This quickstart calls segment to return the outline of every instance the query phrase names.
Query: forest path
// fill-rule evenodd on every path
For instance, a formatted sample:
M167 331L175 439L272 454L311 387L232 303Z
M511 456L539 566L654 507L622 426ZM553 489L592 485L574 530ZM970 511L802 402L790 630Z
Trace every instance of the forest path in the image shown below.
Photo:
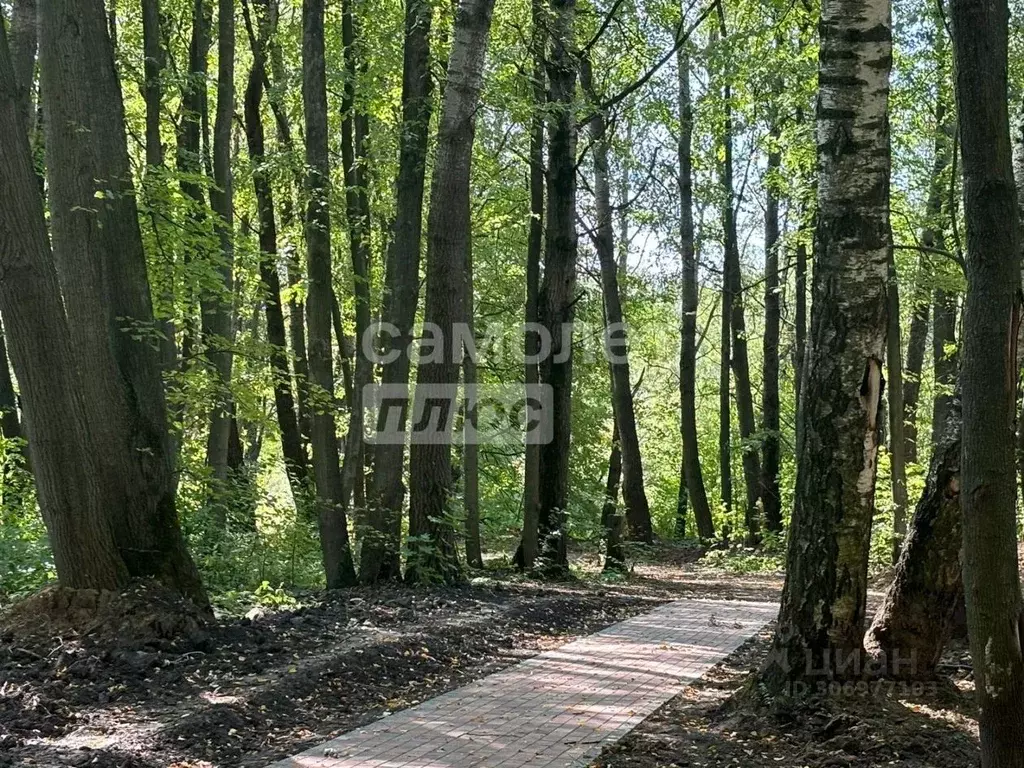
M616 742L657 709L739 647L776 616L778 607L772 603L686 599L678 600L531 659L273 764L270 768L565 768L588 765L604 745Z

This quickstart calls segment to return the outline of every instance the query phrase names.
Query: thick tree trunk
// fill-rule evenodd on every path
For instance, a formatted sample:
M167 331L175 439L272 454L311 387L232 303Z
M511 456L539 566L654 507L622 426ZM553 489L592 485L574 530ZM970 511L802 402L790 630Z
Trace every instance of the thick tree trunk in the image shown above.
M887 344L886 355L888 378L886 385L889 421L889 450L891 485L893 504L893 539L892 562L897 563L906 531L906 518L908 501L905 448L904 422L905 406L904 402L902 344L900 329L901 312L898 279L894 258L891 253L889 267Z
M553 439L541 447L539 478L539 524L540 556L544 561L544 568L552 575L562 575L568 567L565 518L568 501L572 398L572 323L575 315L577 250L576 211L576 117L575 112L576 66L574 39L576 0L551 0L549 27L550 50L546 62L549 86L548 135L547 209L545 235L545 266L539 299L540 322L550 334L552 341L550 354L541 363L540 380L551 389Z
M760 533L760 467L758 454L754 442L756 423L751 384L737 225L736 198L733 179L733 135L731 71L728 65L724 74L723 96L724 114L722 139L724 152L722 168L722 182L724 194L723 217L726 291L729 295L731 346L729 357L735 382L735 396L742 448L742 462L745 486L744 521L748 543L756 542ZM718 2L719 25L722 41L728 42L724 2Z
M364 349L364 341L371 324L370 245L371 222L368 194L367 117L356 108L356 80L360 68L357 64L357 30L351 0L342 0L342 43L344 48L345 76L342 104L342 160L345 177L346 215L349 233L355 303L355 376L349 399L350 423L346 445L343 478L346 498L352 496L358 520L361 524L365 509L364 488L364 418L363 389L372 382L372 364Z
M264 128L260 111L266 77L267 38L273 33L273 21L265 7L258 21L258 30L250 29L253 60L244 97L245 128L250 158L253 166L253 185L258 209L260 256L259 268L262 287L265 294L263 305L267 330L267 340L271 346L270 363L273 374L274 401L286 471L297 508L303 507L304 486L308 473L308 461L303 448L292 389L278 269L277 223L272 185L264 166L266 161Z
M766 530L780 534L783 526L779 481L780 461L779 347L780 341L781 307L779 275L779 199L776 185L780 182L777 177L781 166L781 153L777 148L779 133L777 128L773 128L770 139L772 145L768 157L766 181L767 199L765 218L765 324L763 345L762 428L763 433L760 493Z
M525 357L525 381L528 397L531 389L540 383L540 370L537 358L540 343L535 329L540 320L539 312L540 270L544 239L545 168L544 163L544 118L542 110L546 100L545 45L544 0L532 0L533 98L533 112L530 125L529 172L530 217L526 264L525 331L524 347ZM519 565L526 570L532 569L539 551L538 530L539 522L541 445L528 439L525 446L523 502L523 526L520 548L521 559Z
M306 134L307 191L309 200L306 217L307 271L309 283L307 299L310 383L319 389L311 420L312 468L314 473L319 526L327 587L331 589L353 584L356 579L348 535L335 421L334 377L331 338L332 273L331 266L330 195L324 38L324 0L303 0L303 98Z
M890 160L887 103L892 44L890 6L887 0L825 0L822 7L817 132L819 178L811 332L798 424L797 449L797 487L788 544L787 574L772 655L761 673L761 683L771 693L783 692L790 681L818 674L833 676L857 675L864 629L868 557L874 499L883 361L886 345L888 268L892 243L889 216Z
M1016 516L1016 470L1014 460L1014 433L1018 375L1017 334L1021 317L1020 288L1020 237L1007 105L1008 7L1003 0L987 3L976 0L955 0L950 4L963 164L965 216L967 223L967 292L964 314L963 361L961 371L963 410L962 454L963 570L968 625L979 710L979 725L983 768L1018 768L1024 765L1024 659L1021 652L1024 621L1018 563Z
M925 678L933 675L945 645L953 629L955 612L963 597L960 556L962 533L960 490L961 417L959 407L954 407L940 442L933 453L924 491L919 501L889 589L865 639L865 648L873 659L876 672L898 678Z
M10 353L25 401L33 415L27 425L38 498L60 582L69 587L116 589L126 583L130 574L116 546L106 508L99 459L90 441L78 376L56 275L49 248L43 208L29 146L24 113L3 25L0 21L0 195L5 203L0 208L0 264L5 278L0 282L0 307L10 342Z
M395 217L388 254L382 321L394 337L391 343L391 354L381 368L381 383L384 387L408 385L411 360L408 351L412 342L412 331L419 295L419 273L422 233L426 158L432 108L432 82L430 70L431 5L425 0L406 0L402 103L402 124ZM367 534L361 546L360 577L364 583L399 579L400 572L402 506L405 493L404 481L405 445L384 442L375 445L371 511L368 521L376 534ZM383 408L378 415L377 431L385 429L387 414ZM408 413L403 404L399 425L400 432L406 429Z
M234 67L235 47L234 0L218 0L218 58L217 103L213 135L213 186L210 191L210 200L220 247L216 268L221 284L201 300L203 337L216 385L215 400L210 416L210 427L207 446L207 459L215 485L214 496L225 493L228 476L228 451L233 408L230 390L233 361L233 264L234 260L233 227L234 210L231 160L234 111ZM224 499L214 502L219 526L224 525Z
M425 358L418 364L415 413L425 416L413 429L410 462L410 543L406 579L411 582L437 580L450 584L463 578L448 504L452 490L451 429L458 386L458 356L462 351L456 348L455 325L463 320L465 255L470 245L470 188L473 139L494 0L464 0L456 17L440 121L428 227L427 277L424 322L431 325L441 348L440 360Z
M205 606L206 597L178 525L169 437L159 354L146 335L155 325L125 137L124 109L101 0L56 0L40 6L40 70L46 120L46 145L52 243L78 366L79 381L95 453L99 458L105 508L119 549L131 576L155 578Z
M650 510L644 487L643 471L628 358L628 340L619 291L614 226L609 177L609 140L605 115L599 109L589 124L593 139L594 191L597 224L594 238L600 264L602 289L606 320L605 345L610 365L613 403L622 461L622 486L628 537L634 541L653 543L653 532ZM601 101L594 88L589 59L581 60L581 84L588 97L597 105Z

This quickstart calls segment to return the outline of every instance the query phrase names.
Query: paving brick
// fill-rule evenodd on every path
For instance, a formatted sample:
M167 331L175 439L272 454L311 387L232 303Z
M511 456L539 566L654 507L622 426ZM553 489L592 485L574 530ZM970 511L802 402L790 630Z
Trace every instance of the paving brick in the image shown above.
M617 740L776 617L777 605L764 603L692 600L679 600L529 660L276 763L267 768L580 768L589 764L605 745Z

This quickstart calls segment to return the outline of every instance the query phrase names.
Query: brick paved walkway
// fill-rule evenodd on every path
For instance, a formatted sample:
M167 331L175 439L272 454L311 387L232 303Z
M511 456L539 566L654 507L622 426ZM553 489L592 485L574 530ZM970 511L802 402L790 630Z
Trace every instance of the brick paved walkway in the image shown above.
M651 713L743 643L777 615L775 604L682 599L531 659L274 764L271 768L567 768L587 765L607 743L617 741Z

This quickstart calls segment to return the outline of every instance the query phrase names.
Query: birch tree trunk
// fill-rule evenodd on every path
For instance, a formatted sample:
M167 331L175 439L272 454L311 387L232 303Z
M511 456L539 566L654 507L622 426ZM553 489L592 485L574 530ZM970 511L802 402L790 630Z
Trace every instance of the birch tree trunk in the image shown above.
M332 589L354 584L356 578L348 535L335 421L334 374L331 340L332 272L327 103L324 43L324 0L303 0L303 98L306 134L307 191L309 198L306 221L308 291L307 306L309 336L309 365L311 382L317 389L311 422L312 466L315 482L319 526L327 588Z
M954 0L950 5L963 164L965 216L967 223L967 292L964 314L963 359L961 373L963 400L963 432L961 457L963 526L963 573L968 626L979 709L979 725L983 768L1017 768L1024 765L1024 659L1022 655L1022 631L1024 627L1017 547L1014 435L1018 375L1017 334L1021 320L1020 285L1020 233L1007 108L1008 8L1003 0L987 3L976 0Z
M410 456L410 548L405 580L412 582L438 580L449 584L463 579L449 506L452 488L451 429L458 387L458 358L462 349L455 346L455 324L463 321L465 253L470 246L470 186L473 140L494 0L463 0L457 14L440 119L428 228L427 279L424 322L432 325L440 343L441 359L424 358L418 365L415 412L425 414L424 422L414 426ZM418 440L417 431L425 426L427 431ZM439 411L430 399L438 398Z
M822 6L817 117L818 196L811 332L801 395L797 442L797 485L788 545L787 575L772 653L760 676L768 691L782 692L789 681L817 674L840 677L855 674L864 632L868 556L874 500L883 360L886 342L888 266L892 244L889 217L890 150L887 111L892 44L889 0L825 0Z

